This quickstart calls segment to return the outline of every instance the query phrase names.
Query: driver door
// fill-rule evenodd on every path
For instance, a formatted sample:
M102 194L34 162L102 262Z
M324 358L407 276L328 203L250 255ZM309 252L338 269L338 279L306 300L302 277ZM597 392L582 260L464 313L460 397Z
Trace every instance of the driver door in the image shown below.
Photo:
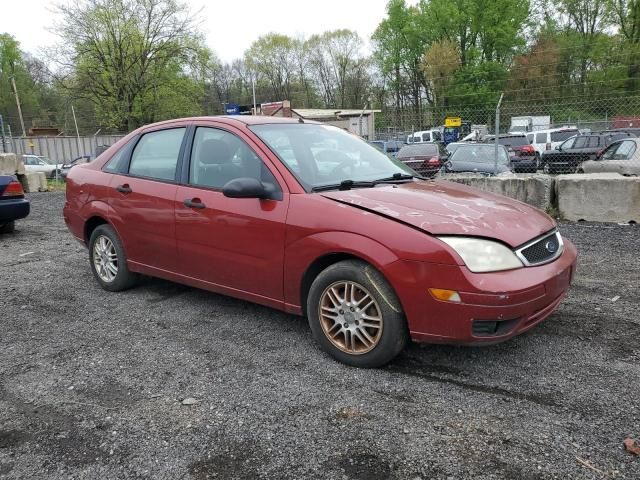
M289 196L277 171L260 157L259 150L243 132L209 126L199 126L195 129L189 162L187 183L178 187L175 199L175 215L179 273L230 293L244 292L246 297L261 303L270 304L283 301L283 270L285 235L285 225ZM230 198L223 194L224 185L231 180L244 177L255 178L272 186L278 199Z

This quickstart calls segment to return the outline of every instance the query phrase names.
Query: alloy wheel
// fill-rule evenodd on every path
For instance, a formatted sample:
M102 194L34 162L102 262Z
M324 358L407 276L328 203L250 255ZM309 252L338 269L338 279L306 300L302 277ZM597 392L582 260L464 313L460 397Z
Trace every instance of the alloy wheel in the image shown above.
M112 241L107 236L101 235L94 241L93 252L93 263L96 271L101 280L107 283L111 283L117 275L118 271L118 261L116 249Z
M326 288L320 298L318 315L322 329L326 337L335 347L348 354L359 355L371 351L380 341L383 328L383 322L382 311L374 297L361 285L352 281L339 281Z

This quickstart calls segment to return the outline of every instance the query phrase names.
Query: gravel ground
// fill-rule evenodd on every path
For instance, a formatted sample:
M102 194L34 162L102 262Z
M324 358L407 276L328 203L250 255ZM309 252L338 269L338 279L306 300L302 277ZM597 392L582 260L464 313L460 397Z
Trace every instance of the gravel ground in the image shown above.
M132 291L114 294L101 290L90 273L86 250L69 235L61 218L62 193L31 194L32 212L13 235L0 236L0 478L66 478L233 479L237 478L426 479L640 478L640 458L625 452L621 444L626 437L640 438L640 276L639 272L640 230L635 226L564 224L560 228L580 249L579 271L570 295L552 317L531 332L501 345L479 348L411 345L392 365L380 370L358 370L334 362L316 349L304 319L226 297L151 278ZM196 399L193 405L183 405L183 399Z

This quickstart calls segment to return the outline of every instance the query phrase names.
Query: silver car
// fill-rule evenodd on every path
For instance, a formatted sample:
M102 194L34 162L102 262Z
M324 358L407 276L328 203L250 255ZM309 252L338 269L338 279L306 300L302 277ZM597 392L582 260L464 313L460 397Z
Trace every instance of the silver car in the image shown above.
M578 173L602 173L604 172L617 173L628 176L636 176L640 175L640 138L629 138L612 143L594 160L584 161L578 169Z

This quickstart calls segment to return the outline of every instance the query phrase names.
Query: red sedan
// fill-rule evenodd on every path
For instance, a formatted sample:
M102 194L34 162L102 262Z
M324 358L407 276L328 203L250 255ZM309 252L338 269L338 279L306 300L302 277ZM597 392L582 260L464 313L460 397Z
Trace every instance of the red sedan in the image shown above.
M99 284L109 292L132 287L141 273L225 294L307 317L318 345L340 361L362 367L380 366L394 358L410 339L435 343L482 344L499 342L530 329L551 314L567 292L575 269L576 249L558 233L555 222L544 213L522 203L457 184L417 179L411 169L339 128L316 123L268 117L207 117L168 121L140 128L114 145L93 162L75 167L69 172L64 218L72 234L88 247L91 268Z

